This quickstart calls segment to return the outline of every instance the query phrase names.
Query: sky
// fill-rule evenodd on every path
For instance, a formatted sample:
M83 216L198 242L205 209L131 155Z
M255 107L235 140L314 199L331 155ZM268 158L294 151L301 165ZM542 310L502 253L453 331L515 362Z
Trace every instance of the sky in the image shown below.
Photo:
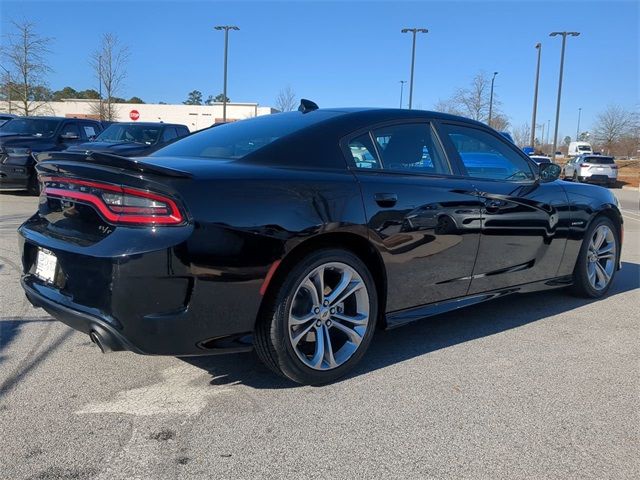
M201 90L205 97L221 93L223 80L223 33L212 29L216 25L238 25L240 31L230 33L229 48L228 96L233 101L273 106L279 90L290 85L299 97L312 99L322 107L349 106L398 107L400 96L400 80L409 80L412 35L399 32L404 27L424 27L430 31L417 37L413 108L431 109L438 100L450 97L457 88L468 86L477 72L498 73L494 89L513 128L531 120L537 42L543 43L537 124L555 120L561 39L548 37L551 31L580 31L581 35L567 39L559 137L576 135L578 108L582 108L581 131L589 130L597 114L612 103L634 110L639 106L639 59L640 1L409 1L282 1L125 1L88 0L81 2L50 0L45 2L0 0L0 33L4 36L12 31L11 21L34 21L40 34L51 39L49 86L55 90L68 85L78 90L97 87L88 56L97 49L102 33L115 33L130 50L126 83L119 97L139 96L147 102L182 103L192 89Z

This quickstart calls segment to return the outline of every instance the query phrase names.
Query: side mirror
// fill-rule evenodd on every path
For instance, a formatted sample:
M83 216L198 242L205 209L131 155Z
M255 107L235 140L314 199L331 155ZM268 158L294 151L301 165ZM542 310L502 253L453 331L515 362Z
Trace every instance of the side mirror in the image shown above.
M561 171L561 167L557 164L553 163L543 163L539 165L539 178L542 183L552 182L558 179L560 175Z
M60 140L75 140L79 139L79 136L76 134L68 132L60 135Z

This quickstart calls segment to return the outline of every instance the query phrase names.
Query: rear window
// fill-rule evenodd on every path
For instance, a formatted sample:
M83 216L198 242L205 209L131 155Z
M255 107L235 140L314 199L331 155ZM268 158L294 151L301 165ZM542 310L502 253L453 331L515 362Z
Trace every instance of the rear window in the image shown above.
M305 114L298 112L278 113L216 126L200 132L195 133L155 152L152 156L163 156L196 157L212 159L239 159L262 148L280 138L339 114L331 111L315 111Z
M589 146L582 145L577 147L577 149L580 151L591 151L591 147Z
M594 156L592 157L583 157L583 161L587 163L596 164L614 164L615 162L613 157L599 156Z

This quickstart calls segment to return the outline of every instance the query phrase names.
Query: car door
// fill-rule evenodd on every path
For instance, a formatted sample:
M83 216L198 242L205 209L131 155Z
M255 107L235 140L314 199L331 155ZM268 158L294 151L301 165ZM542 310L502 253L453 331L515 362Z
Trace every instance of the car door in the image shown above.
M378 125L368 130L357 132L343 140L342 147L361 188L371 239L377 246L386 268L388 289L387 312L397 311L465 295L468 289L479 242L480 222L480 204L467 179L455 176L438 138L430 123L426 120Z
M563 254L570 225L570 216L567 197L559 182L540 183L537 178L537 167L522 153L490 129L466 124L443 122L440 126L445 145L468 177L482 206L481 238L468 294L473 294L556 277Z
M574 167L575 158L573 158L568 160L564 167L564 177L572 177L574 173L575 168Z

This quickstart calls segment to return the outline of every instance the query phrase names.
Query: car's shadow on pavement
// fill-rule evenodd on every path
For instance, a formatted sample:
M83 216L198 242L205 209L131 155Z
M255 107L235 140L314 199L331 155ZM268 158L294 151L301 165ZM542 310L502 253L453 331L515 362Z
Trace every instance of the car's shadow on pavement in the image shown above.
M508 296L469 308L431 317L391 331L377 331L367 354L351 373L341 381L454 345L495 334L585 306L596 301L573 296L568 292L562 289L550 291ZM212 376L211 385L240 383L255 388L264 389L294 388L300 386L277 376L260 363L255 353L181 358L186 362L205 370ZM624 261L623 268L617 274L607 299L640 287L640 265Z

